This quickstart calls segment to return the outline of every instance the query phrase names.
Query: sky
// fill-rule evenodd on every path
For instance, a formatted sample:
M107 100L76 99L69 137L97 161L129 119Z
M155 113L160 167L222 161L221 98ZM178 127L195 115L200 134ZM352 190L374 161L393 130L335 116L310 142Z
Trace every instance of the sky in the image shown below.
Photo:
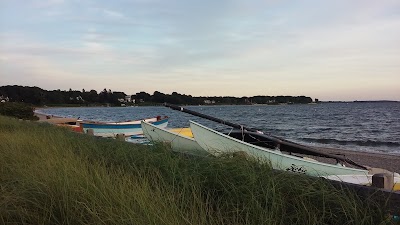
M37 86L47 90L101 90L105 88L132 94L142 91L152 94L157 91L167 94L174 92L195 96L246 96L267 95L271 96L284 95L298 96L303 95L327 101L332 100L344 101L363 100L400 100L400 0L343 0L327 1L315 0L289 1L267 0L262 1L250 0L111 0L0 0L0 86L7 85Z

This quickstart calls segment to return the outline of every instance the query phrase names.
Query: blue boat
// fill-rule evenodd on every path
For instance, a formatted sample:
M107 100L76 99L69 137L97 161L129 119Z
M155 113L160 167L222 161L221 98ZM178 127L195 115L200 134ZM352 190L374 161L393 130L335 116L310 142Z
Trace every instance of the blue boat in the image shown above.
M81 121L80 124L84 133L87 133L89 129L93 130L95 136L110 137L116 137L117 134L124 134L126 137L134 135L143 134L143 131L141 125L141 121L145 121L154 125L158 127L165 128L168 123L168 117L160 118L162 117L158 116L157 117L138 120L118 122L99 122L85 121Z

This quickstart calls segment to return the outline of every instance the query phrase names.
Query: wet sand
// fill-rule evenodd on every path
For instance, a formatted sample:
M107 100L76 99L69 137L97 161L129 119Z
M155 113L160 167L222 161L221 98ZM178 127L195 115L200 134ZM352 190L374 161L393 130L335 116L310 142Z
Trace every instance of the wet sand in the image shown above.
M50 115L45 114L41 113L35 111L34 114L36 116L39 118L39 121L44 121L48 120L48 116L50 118L65 118L63 117L62 117Z
M47 120L46 115L38 113L33 114L39 118L39 121L43 121Z
M378 153L355 151L337 149L327 148L319 148L321 151L334 154L339 154L344 155L348 158L359 164L371 167L375 167L384 169L395 172L400 173L400 155L390 154Z

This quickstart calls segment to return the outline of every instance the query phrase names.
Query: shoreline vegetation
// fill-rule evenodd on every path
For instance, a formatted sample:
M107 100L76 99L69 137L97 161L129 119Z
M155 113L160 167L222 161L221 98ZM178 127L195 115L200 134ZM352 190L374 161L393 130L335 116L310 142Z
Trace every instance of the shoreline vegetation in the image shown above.
M245 96L241 97L225 96L204 96L196 97L191 95L181 94L174 92L171 94L166 94L156 91L152 95L143 91L137 93L132 95L128 95L123 92L109 90L105 89L99 93L95 90L86 91L84 88L82 91L69 89L68 91L59 89L50 91L36 87L13 85L0 86L0 102L18 102L30 104L36 107L99 107L104 106L108 107L112 106L116 107L127 106L160 106L166 102L179 105L281 105L304 104L331 103L360 103L383 102L400 102L391 100L365 101L320 101L307 96L263 96L261 95L249 97Z
M197 158L172 152L168 146L158 145L136 145L118 140L101 138L72 132L64 128L42 123L20 120L8 117L0 116L0 169L0 222L6 224L391 224L391 216L386 213L386 206L378 204L370 199L361 199L354 193L346 189L337 189L323 179L273 171L268 165L236 155L225 155L217 158L213 157Z
M241 105L264 104L276 105L281 104L304 104L313 103L312 97L303 96L260 96L244 97L222 96L204 96L196 97L191 95L181 94L174 92L171 94L166 94L156 91L152 95L143 91L137 93L133 95L128 95L123 92L109 90L105 89L99 93L95 90L86 91L84 88L82 91L69 89L68 91L58 89L50 91L35 87L12 85L6 86L0 86L0 101L4 102L8 101L13 102L23 102L32 104L36 106L121 106L127 106L134 105L138 106L155 105L159 105L168 102L173 104L190 105ZM317 98L314 102L318 102Z

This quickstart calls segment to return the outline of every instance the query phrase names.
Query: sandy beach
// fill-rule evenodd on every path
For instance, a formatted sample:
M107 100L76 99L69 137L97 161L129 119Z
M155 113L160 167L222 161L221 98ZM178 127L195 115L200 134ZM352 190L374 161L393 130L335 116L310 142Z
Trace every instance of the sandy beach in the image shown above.
M358 151L353 151L337 149L329 148L317 148L320 150L327 153L345 155L345 156L359 164L371 167L375 167L384 169L395 172L400 173L400 155L387 154L381 153L364 152ZM47 120L46 115L35 112L35 115L39 117L39 121L43 121ZM323 161L333 163L333 160L328 160L319 158L316 160ZM53 116L52 118L61 118Z
M328 148L317 148L320 150L327 153L344 155L348 158L354 161L359 164L371 167L375 167L384 169L395 172L400 173L400 155L367 152L345 150Z
M34 115L38 117L39 119L39 121L43 121L47 120L46 115L34 112L36 113Z

